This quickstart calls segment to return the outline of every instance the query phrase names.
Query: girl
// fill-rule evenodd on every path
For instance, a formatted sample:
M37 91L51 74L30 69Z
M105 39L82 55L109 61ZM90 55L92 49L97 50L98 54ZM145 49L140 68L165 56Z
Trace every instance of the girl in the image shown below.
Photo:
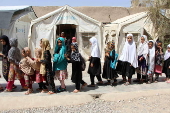
M156 45L156 50L155 54L156 52L155 57L155 83L157 83L159 78L159 75L162 75L162 71L164 56L162 46L162 42L160 41L158 41Z
M49 40L48 40L44 38L43 37L40 41L40 47L42 48L42 52L41 59L40 61L38 60L40 63L41 61L40 70L40 74L42 74L41 72L47 76L47 80L49 85L49 90L48 94L53 94L57 91L55 89L54 76L52 70L52 65L51 58L50 49L51 49L50 45Z
M72 43L77 43L76 37L72 37Z
M14 83L15 79L15 76L19 79L22 86L22 87L21 91L22 90L28 89L26 85L25 86L25 81L23 75L22 77L22 73L19 69L19 63L21 59L21 56L19 48L16 46L18 46L18 42L17 38L12 38L9 40L11 48L10 49L8 53L8 57L7 55L8 60L10 63L10 67L8 77L8 81L7 85L6 90L3 91L6 92L10 92L12 91L12 87Z
M163 71L165 73L167 80L167 81L165 82L170 83L170 43L167 47L167 49L164 56L164 60Z
M115 45L114 41L111 42L109 42L108 45L105 56L105 63L104 64L102 77L108 80L109 81L104 84L109 85L111 84L111 81L113 78L114 82L113 81L112 85L116 85L117 84L117 80L116 79L118 76L116 71L113 67L112 65L117 65L112 63L114 62L117 63L115 61L117 60L117 56L114 49L114 45Z
M70 59L67 57L68 62L72 63L72 75L71 79L74 84L75 82L76 89L72 92L76 93L80 92L80 83L82 84L82 88L86 86L88 84L86 83L82 80L82 61L81 63L82 57L78 50L78 44L76 43L72 43L71 46L72 53L71 54L71 59Z
M155 50L154 41L152 40L150 40L148 44L149 50L148 58L149 56L148 61L148 72L147 73L148 77L147 78L149 79L148 83L151 84L149 83L153 82L153 77L155 65Z
M123 50L121 54L117 65L117 69L118 73L122 75L123 79L123 81L127 82L124 84L127 85L131 84L131 79L133 74L135 74L135 68L139 67L138 66L137 56L136 49L136 45L134 41L133 36L132 34L127 34L125 45L124 44ZM128 81L126 81L126 76L128 77Z
M137 79L132 82L140 82L138 83L143 82L143 79L146 79L147 74L147 70L148 66L147 67L148 56L147 56L149 51L148 48L148 43L147 36L146 35L142 35L139 46L138 47L137 53L138 57L138 62L137 75Z
M6 36L4 35L0 37L1 42L3 46L3 49L1 54L0 52L0 57L1 55L3 59L2 62L2 69L4 78L8 83L8 79L9 67L10 64L7 58L8 54L8 52L10 49L11 48L9 42L9 38Z
M58 80L60 81L61 85L58 89L57 87L57 92L61 92L66 91L66 87L64 81L64 80L68 78L67 69L67 61L65 57L66 51L65 41L63 37L62 39L61 37L56 40L56 45L54 53L54 58L53 63L54 61L53 68L53 69Z
M90 38L89 40L92 46L91 49L91 56L89 60L90 60L88 71L88 72L90 75L91 84L87 86L90 87L95 87L94 81L94 77L96 76L99 82L96 84L103 84L103 82L100 75L101 73L101 64L100 59L101 55L100 57L100 52L97 39L94 37Z
M42 49L40 48L36 48L35 50L35 54L36 58L34 59L29 58L31 57L26 57L28 60L28 62L33 69L35 70L36 76L36 83L40 84L39 85L39 89L38 87L37 91L41 91L41 93L45 93L49 91L48 90L46 86L43 82L44 81L45 81L44 75L43 77L41 73L40 75L40 65L41 63L37 60L41 59L42 51Z
M30 64L29 65L27 57L31 58L31 52L29 48L27 47L26 47L22 50L22 54L24 58L20 61L19 66L22 71L24 74L25 81L28 88L28 91L24 94L27 95L28 95L32 93L33 92L32 85L34 81L34 71Z

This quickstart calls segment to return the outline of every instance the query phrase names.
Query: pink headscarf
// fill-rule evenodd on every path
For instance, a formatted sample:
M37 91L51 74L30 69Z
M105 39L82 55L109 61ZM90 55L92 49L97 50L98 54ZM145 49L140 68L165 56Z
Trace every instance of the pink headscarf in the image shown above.
M72 37L72 42L77 42L76 37Z

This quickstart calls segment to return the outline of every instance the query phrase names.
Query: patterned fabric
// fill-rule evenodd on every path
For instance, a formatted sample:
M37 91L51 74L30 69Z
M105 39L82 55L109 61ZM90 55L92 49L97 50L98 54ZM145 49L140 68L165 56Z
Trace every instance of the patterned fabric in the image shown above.
M3 75L6 81L8 81L8 77L10 64L6 58L3 58L2 65L2 67Z
M158 52L157 50L155 57L155 64L158 65L163 66L164 54L160 54L159 50Z
M74 61L80 61L80 54L78 50L78 44L77 43L73 43L70 45L74 46L75 50L76 51L72 51L71 55L71 59Z
M151 77L154 75L154 72L149 70L148 70L147 74L150 78Z
M42 76L42 73L41 75L39 71L36 71L36 83L40 83L44 81L46 81L45 78L45 76Z
M147 65L145 58L144 59L143 55L139 56L138 55L138 64L137 73L141 74L142 75L147 75L148 66ZM142 61L139 61L139 60L142 56L143 57Z
M67 70L60 70L55 72L57 73L54 75L56 75L55 78L59 80L64 80L68 78L68 75Z
M17 66L12 63L10 63L9 74L8 74L8 81L14 81L15 80L15 77L17 77L19 79L23 78L23 74L21 70L19 70L19 66ZM15 76L16 75L16 76Z

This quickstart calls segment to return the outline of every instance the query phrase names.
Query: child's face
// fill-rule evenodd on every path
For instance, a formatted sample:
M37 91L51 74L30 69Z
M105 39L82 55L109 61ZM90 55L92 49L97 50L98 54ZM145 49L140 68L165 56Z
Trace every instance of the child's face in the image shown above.
M40 46L42 49L42 41L40 41Z
M170 52L170 47L167 48L168 52Z
M129 43L132 42L132 36L129 36L128 35L127 40Z
M74 39L72 39L72 42L76 42L76 40Z
M153 43L151 42L150 43L149 41L148 46L150 50L153 46Z
M71 49L73 52L76 51L75 47L73 46L71 46Z
M22 52L22 56L25 57L27 57L29 55L29 51L25 51L23 48Z
M158 49L162 48L162 43L157 43L157 48L160 48Z
M2 45L6 45L6 41L2 39L0 41Z
M145 39L144 37L141 37L141 43L144 43Z
M62 41L58 40L58 46L62 47L60 46L62 46Z

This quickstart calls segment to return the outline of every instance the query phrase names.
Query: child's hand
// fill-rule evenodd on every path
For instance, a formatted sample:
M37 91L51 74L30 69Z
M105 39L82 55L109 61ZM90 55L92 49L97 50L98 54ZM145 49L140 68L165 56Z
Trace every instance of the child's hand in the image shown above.
M169 68L170 70L170 65Z
M63 55L65 56L66 59L68 56L68 54Z
M90 66L93 67L93 63L91 63Z

